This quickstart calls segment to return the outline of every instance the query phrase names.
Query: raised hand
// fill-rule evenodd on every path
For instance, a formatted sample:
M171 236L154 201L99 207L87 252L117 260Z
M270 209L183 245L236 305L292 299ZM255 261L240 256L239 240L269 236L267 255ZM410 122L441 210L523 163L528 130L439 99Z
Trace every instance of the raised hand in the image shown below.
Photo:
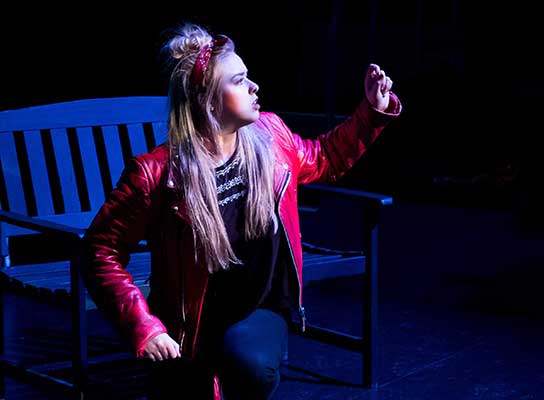
M377 64L370 64L365 77L365 94L367 99L374 108L380 111L385 111L389 104L390 96L390 92L393 82Z

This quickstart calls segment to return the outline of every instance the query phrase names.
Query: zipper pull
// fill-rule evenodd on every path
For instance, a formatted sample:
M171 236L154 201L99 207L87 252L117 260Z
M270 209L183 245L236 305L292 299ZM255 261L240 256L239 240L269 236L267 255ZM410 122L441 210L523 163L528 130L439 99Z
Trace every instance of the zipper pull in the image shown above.
M301 324L302 322L301 329L303 333L304 333L306 329L306 321L305 308L301 306L299 306L299 315L301 319Z
M187 330L186 322L185 317L182 312L181 325L181 337L179 340L179 348L182 353L183 351L184 342Z
M180 342L179 343L179 349L182 354L183 354L183 349L185 337L186 333L185 330L183 330Z

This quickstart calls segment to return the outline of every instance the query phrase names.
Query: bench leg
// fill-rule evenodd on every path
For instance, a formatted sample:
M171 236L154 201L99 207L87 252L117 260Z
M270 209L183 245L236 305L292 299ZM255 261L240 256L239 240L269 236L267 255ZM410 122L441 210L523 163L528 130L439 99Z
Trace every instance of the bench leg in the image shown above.
M5 357L5 318L4 311L4 291L0 284L0 357ZM3 362L0 366L0 400L4 400L6 395L5 378L6 377L5 370Z
M10 267L9 245L9 239L8 237L3 235L2 232L3 228L3 224L1 222L0 225L0 268Z
M363 294L364 298L363 305L363 334L364 340L363 363L362 367L363 373L362 382L364 387L371 389L377 389L377 376L376 372L377 362L377 348L376 343L378 322L377 320L378 312L378 228L376 225L371 232L369 247L367 250L368 260L366 267Z
M85 290L82 277L79 271L79 258L76 258L70 265L71 280L72 318L72 342L73 346L72 353L73 399L82 400L88 383L87 334L86 313Z

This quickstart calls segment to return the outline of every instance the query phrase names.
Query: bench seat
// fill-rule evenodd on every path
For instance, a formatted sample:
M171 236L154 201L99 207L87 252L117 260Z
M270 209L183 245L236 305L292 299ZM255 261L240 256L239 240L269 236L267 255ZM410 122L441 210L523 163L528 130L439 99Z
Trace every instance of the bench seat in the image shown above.
M23 292L28 295L41 297L44 301L61 302L66 302L70 295L70 270L69 261L55 261L43 263L20 265L6 268L0 271L0 282L9 290ZM364 272L364 255L320 254L308 252L304 252L303 257L305 268L304 284L317 280L341 276L354 275ZM146 296L149 289L150 254L146 252L132 254L127 270L132 274L135 283ZM96 308L94 303L86 296L87 310Z

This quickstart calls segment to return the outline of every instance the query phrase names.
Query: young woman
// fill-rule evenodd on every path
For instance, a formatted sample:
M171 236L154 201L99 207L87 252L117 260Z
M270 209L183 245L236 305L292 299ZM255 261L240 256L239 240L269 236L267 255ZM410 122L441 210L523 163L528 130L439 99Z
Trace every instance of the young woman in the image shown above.
M304 140L292 132L276 114L259 111L258 85L249 78L248 70L227 36L211 36L203 27L187 24L175 30L163 48L169 70L169 110L168 141L148 153L135 157L127 164L122 176L89 227L84 241L88 263L84 274L87 286L95 302L120 328L132 344L138 357L152 360L151 398L166 398L165 393L182 391L179 398L201 399L270 399L279 382L279 366L286 351L288 326L290 322L304 324L302 301L302 254L297 207L297 185L317 181L331 181L339 178L357 161L391 119L400 114L401 104L391 90L392 82L377 65L370 65L365 78L365 97L352 116L331 131L313 140ZM129 246L146 238L151 251L150 295L145 298L125 268L129 259ZM291 311L296 311L298 318L291 320Z

